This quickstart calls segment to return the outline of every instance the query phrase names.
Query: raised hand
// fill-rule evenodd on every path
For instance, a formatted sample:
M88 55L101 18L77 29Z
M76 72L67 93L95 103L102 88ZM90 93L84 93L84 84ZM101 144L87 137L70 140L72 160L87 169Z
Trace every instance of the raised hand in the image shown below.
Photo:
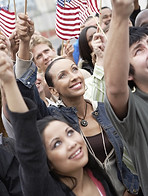
M18 19L16 25L16 31L18 36L21 41L25 42L29 42L34 32L34 24L32 20L28 17L29 16L22 13L21 13L19 14L18 15Z
M5 52L10 55L10 43L7 37L1 33L0 34L0 50Z
M0 52L0 79L2 84L11 83L13 78L14 79L15 79L14 76L13 68L13 64L11 59L9 55L7 54L5 53L7 52L1 51Z
M71 41L69 39L65 44L64 42L63 55L66 55L67 57L71 57L73 53L74 49L73 45L69 42Z
M12 60L14 60L15 62L16 58L16 53L18 52L19 46L19 39L16 32L16 28L12 33L9 38L10 44L10 49Z
M103 56L104 51L106 43L106 38L100 33L96 32L93 36L92 43L93 51L96 56L100 58L104 57Z
M115 14L115 18L117 15L123 19L125 18L129 18L129 17L133 11L134 9L134 0L111 0L112 4L113 13L113 17Z

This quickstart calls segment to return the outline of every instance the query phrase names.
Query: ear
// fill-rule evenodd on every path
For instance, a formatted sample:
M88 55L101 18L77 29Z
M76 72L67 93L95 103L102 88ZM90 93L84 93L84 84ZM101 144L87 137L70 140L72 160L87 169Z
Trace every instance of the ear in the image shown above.
M59 97L59 93L57 91L54 87L49 87L49 90L51 94L57 97Z
M129 75L128 77L128 81L132 81L134 79L133 75Z

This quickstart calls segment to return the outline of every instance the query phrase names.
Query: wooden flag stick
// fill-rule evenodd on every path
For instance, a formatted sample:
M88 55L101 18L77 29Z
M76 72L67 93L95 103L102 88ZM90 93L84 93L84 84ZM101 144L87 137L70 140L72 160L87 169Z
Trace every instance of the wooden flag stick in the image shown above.
M16 5L15 0L13 0L14 6L15 19L17 20L17 16L16 9Z
M8 0L8 10L9 12L10 4L10 0Z
M94 20L95 18L96 24L97 24L99 28L101 33L103 34L107 41L107 37L101 27L99 23L95 17L93 13L89 7L88 6L89 13L90 11L91 16L93 16Z
M102 11L102 0L100 0L100 19L99 17L100 21L100 25L102 23L102 19L101 15Z
M64 44L64 40L62 40L62 44L61 51L61 55L63 55ZM64 1L64 8L65 6L65 0Z
M25 9L24 13L27 14L27 0L25 0Z

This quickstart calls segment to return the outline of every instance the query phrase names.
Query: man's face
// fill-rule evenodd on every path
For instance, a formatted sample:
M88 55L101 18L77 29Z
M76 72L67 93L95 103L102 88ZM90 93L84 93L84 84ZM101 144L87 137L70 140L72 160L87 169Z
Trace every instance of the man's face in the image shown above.
M132 79L138 87L139 88L142 90L142 88L146 87L148 83L148 36L145 36L142 40L133 44L130 48L130 63L133 65L135 72L134 76L132 76Z
M104 25L108 25L110 23L112 15L112 10L108 8L104 8L103 10L102 8L101 14L101 18L102 22Z
M34 61L37 67L44 72L45 72L46 69L52 60L52 59L56 57L56 53L54 49L52 49L46 44L39 44L35 46L32 51L34 59Z

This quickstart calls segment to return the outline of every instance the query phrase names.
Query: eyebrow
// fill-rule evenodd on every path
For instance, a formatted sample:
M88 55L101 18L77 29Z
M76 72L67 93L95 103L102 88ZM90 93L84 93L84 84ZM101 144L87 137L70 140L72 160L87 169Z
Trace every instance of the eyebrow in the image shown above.
M62 73L66 72L64 71L66 70L62 70L62 72L61 70L59 74L58 72L58 76ZM75 63L72 63L71 66L72 69L73 65L75 65Z
M48 48L46 49L45 49L36 56L36 60L40 55L42 55L43 52L51 50Z
M49 145L51 146L53 142L58 140L59 139L61 138L57 137L55 139L54 137L51 141ZM65 132L66 134L69 129L69 126L65 129Z
M142 45L140 42L138 45L133 48L133 52L137 49L141 47Z

